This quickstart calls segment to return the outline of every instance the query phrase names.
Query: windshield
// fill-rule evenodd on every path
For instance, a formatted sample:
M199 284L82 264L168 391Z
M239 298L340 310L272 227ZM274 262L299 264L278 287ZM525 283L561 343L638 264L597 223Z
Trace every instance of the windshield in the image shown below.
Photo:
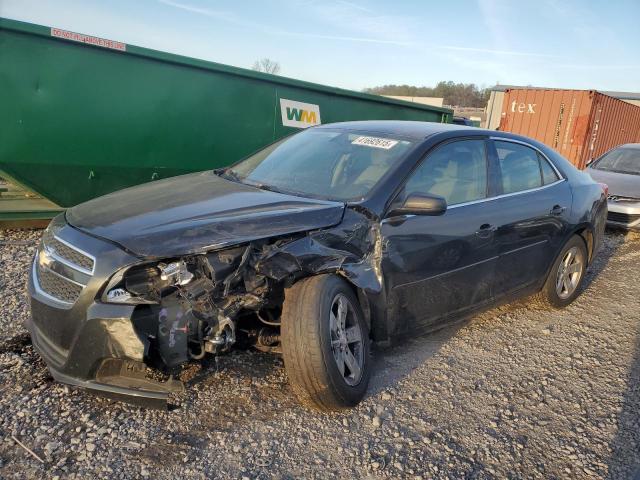
M609 171L628 174L640 175L640 149L621 148L611 151L598 160L592 168L599 170Z
M361 133L323 129L309 129L271 145L224 171L223 176L230 179L268 189L289 193L342 201L358 199L364 197L380 179L406 155L412 146L413 142L384 135L369 136Z

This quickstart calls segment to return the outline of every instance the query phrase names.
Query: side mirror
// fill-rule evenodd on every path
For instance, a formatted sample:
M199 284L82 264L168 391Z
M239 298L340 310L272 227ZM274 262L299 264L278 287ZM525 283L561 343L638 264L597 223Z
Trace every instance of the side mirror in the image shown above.
M402 205L392 209L387 216L412 215L423 215L436 216L444 214L447 209L447 202L443 197L435 195L430 195L418 193L414 193L407 196Z

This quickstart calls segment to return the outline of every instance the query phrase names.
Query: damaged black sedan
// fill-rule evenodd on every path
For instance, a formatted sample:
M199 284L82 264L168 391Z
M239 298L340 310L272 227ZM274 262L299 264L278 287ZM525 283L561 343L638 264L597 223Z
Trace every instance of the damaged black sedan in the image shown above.
M26 322L34 343L58 381L133 400L165 402L170 392L182 388L177 376L184 365L244 344L282 356L293 391L305 404L329 411L355 405L364 397L372 370L371 343L387 344L408 335L425 332L510 298L537 293L541 300L555 307L564 307L577 297L587 267L601 243L606 215L605 189L549 148L537 142L510 134L457 126L412 122L380 121L336 124L314 127L269 146L229 168L176 177L120 191L71 208L48 226L34 260L29 282L32 317ZM164 372L166 381L148 375L149 368Z

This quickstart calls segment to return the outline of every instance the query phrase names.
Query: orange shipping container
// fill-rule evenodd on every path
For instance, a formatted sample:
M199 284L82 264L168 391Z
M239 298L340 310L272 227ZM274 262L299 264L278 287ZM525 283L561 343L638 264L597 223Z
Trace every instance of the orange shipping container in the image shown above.
M548 89L532 89L510 89L505 92L499 130L521 134L538 140L553 148L568 159L579 168L584 168L588 162L620 144L640 142L640 107L606 95L596 91Z

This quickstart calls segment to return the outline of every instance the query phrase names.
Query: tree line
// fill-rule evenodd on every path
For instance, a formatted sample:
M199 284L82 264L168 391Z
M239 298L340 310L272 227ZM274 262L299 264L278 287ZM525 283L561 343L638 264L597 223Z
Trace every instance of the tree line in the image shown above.
M481 88L474 84L456 83L452 81L441 81L434 87L403 85L387 85L363 89L366 92L380 95L403 96L409 96L416 97L420 96L433 97L443 97L445 105L465 107L477 107L482 108L486 106L490 93L489 88Z
M435 87L403 85L397 85L391 84L369 88L365 88L364 92L381 95L421 97L438 97L444 99L444 104L450 106L484 108L489 98L490 90L486 88L481 88L472 83L456 83L452 81L440 81ZM277 75L281 72L281 66L278 62L268 58L260 58L253 63L252 69L256 71Z

